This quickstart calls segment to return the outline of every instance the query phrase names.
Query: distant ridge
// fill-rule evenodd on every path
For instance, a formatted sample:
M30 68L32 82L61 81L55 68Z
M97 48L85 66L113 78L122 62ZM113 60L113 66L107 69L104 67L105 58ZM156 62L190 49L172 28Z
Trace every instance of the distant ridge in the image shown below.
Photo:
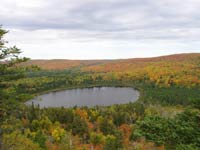
M124 59L104 60L76 60L60 59L42 60L43 59L37 60L31 60L25 63L23 63L23 66L36 65L37 65L43 69L48 70L61 70L74 68L78 67L83 69L84 70L94 70L91 68L106 66L115 67L120 65L121 67L129 65L129 66L134 65L139 65L143 66L145 63L146 65L149 63L156 62L160 62L164 61L171 62L190 61L197 59L200 59L200 53L184 53L180 54L177 54L161 56L157 57L143 58L132 58Z

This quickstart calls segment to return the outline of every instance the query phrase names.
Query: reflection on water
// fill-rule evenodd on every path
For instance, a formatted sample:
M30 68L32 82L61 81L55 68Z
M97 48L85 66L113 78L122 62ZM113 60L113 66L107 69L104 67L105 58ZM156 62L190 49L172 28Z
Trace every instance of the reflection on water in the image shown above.
M96 87L92 88L76 89L60 91L47 93L48 94L41 95L25 103L29 105L33 103L32 102L36 105L40 104L40 107L59 107L63 106L63 107L84 106L96 106L94 105L106 106L114 104L122 104L124 103L133 102L137 100L139 96L139 92L133 89L134 88L120 87Z

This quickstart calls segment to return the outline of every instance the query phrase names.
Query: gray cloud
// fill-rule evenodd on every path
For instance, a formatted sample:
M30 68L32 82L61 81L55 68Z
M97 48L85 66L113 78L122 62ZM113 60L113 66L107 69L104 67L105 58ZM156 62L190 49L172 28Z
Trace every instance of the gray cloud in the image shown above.
M200 26L200 10L199 12L200 4L200 0L123 0L47 0L49 1L41 0L34 0L30 1L22 0L2 0L0 7L0 23L9 28L25 30L62 30L62 37L75 38L74 35L69 36L69 32L75 32L75 35L80 36L83 38L92 38L96 39L101 38L105 38L121 40L144 40L148 39L177 40L198 40L200 36L199 30Z

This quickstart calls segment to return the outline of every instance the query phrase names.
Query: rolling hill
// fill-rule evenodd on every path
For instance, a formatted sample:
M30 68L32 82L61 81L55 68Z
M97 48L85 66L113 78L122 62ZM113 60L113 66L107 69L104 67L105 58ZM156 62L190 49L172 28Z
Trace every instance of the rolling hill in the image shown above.
M42 60L31 60L25 63L22 64L26 66L32 65L36 65L40 67L45 70L62 70L76 68L81 68L82 70L93 71L101 72L108 71L121 71L140 68L146 67L153 64L157 65L161 65L164 63L168 63L168 65L172 65L173 66L184 63L185 64L194 64L200 62L200 53L189 53L185 54L177 54L165 56L148 58L136 58L126 59L106 60L72 60L62 59Z

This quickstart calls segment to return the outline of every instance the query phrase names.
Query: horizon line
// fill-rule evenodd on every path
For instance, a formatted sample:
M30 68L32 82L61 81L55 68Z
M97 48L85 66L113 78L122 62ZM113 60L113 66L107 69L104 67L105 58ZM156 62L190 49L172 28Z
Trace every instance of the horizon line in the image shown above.
M185 52L183 53L175 53L163 55L152 56L136 57L119 58L107 58L109 59L105 58L106 59L102 58L103 59L99 58L101 59L96 58L92 59L75 59L59 58L51 58L53 59L49 58L51 59L47 58L49 59L41 58L33 58L27 57L30 58L30 60L62 60L77 61L90 61L97 60L95 61L100 60L105 60L109 61L116 60L121 60L136 59L146 59L150 58L148 59L155 58L164 57L177 55L181 55L194 54L200 54L200 52Z

